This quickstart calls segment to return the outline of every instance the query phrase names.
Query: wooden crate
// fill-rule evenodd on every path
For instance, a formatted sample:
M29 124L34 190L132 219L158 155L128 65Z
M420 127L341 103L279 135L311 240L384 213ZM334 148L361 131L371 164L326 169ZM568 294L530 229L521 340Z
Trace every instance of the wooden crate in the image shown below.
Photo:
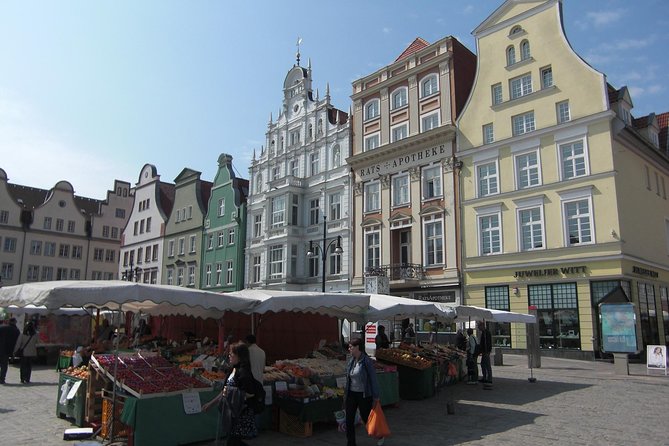
M113 401L107 392L103 392L102 409L101 437L105 439L110 439ZM128 438L131 434L129 426L125 425L120 420L125 398L118 396L117 397L115 408L114 427L113 431L114 435L114 440L121 438Z
M282 433L293 436L303 438L312 436L313 431L312 426L312 422L301 422L298 417L288 414L281 409L279 412L279 431Z
M90 374L87 385L87 397L84 418L87 423L100 422L102 418L102 391L106 386L106 382L101 374L97 370L92 367L89 368Z

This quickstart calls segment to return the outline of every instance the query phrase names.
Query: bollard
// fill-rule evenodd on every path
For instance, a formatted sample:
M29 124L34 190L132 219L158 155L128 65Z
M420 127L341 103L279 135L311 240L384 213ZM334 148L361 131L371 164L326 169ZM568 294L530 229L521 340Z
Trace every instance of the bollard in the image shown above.
M494 347L493 358L493 365L496 366L503 366L503 352L502 348L498 347L496 347L495 349Z

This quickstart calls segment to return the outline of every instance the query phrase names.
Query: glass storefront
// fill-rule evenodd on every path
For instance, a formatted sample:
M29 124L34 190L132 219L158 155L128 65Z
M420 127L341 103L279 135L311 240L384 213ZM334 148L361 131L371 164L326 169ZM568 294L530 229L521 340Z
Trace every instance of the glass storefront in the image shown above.
M557 283L559 284L528 285L529 304L537 307L541 348L552 349L556 348L567 349L581 349L580 328L576 283Z
M509 287L505 285L503 286L491 286L485 287L486 308L497 309L497 310L510 311L509 296ZM511 348L511 323L494 323L490 322L487 324L492 336L493 346L500 347Z

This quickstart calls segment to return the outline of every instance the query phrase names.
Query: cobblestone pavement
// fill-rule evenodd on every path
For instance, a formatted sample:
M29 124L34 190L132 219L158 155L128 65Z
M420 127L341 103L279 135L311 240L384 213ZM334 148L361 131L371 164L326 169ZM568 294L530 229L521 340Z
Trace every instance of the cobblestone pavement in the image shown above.
M401 401L397 407L386 408L385 413L393 433L386 441L386 445L494 445L505 444L538 446L559 444L578 445L631 445L636 444L669 445L667 430L669 407L669 378L654 371L652 375L648 375L644 364L630 364L630 376L615 375L612 363L542 358L542 367L533 371L536 382L530 383L526 356L504 355L504 366L493 366L494 384L492 390L485 390L482 385L470 386L461 383L441 390L435 397L419 401ZM83 442L63 441L63 431L74 426L55 416L58 376L52 367L38 367L33 373L33 382L28 385L18 384L18 368L10 366L7 384L0 387L0 429L3 445L76 445ZM254 445L345 445L345 435L337 432L333 424L315 423L312 437L298 438L275 432L262 432L259 437L247 443ZM377 443L358 429L358 445L373 445ZM455 402L455 413L447 416L445 403L452 398ZM197 446L211 446L212 441Z

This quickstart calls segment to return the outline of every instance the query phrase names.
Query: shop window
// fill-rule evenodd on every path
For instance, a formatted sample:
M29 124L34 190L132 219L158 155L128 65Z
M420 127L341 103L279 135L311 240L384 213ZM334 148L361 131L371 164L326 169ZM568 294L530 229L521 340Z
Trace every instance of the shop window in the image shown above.
M485 294L486 308L506 311L510 311L509 294L509 286L491 286L485 288ZM487 324L492 336L493 346L498 347L511 348L511 323L489 322Z
M540 341L540 347L547 349L581 349L579 313L578 315L578 298L576 288L576 283L560 283L558 284L528 285L529 304L537 307Z

